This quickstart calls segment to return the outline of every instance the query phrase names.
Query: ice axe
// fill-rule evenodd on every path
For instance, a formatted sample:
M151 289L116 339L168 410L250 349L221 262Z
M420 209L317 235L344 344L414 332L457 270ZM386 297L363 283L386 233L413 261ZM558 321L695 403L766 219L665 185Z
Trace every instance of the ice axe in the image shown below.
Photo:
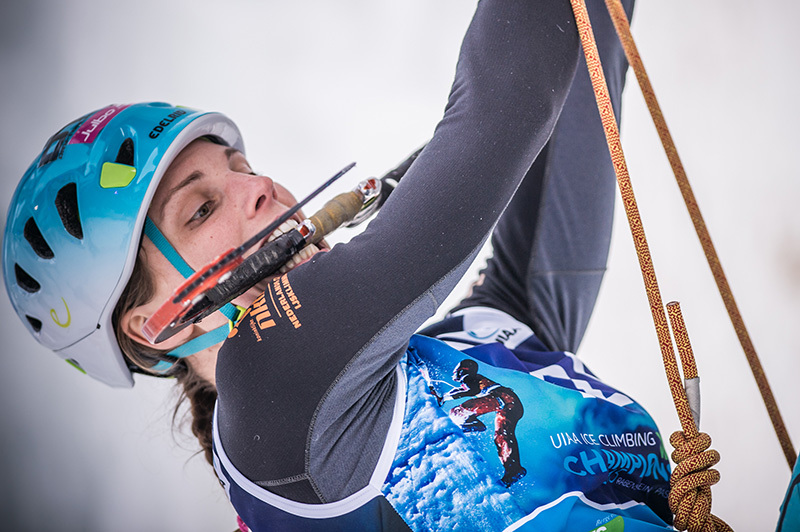
M288 232L269 242L244 259L244 254L251 248L262 241L312 199L356 165L351 163L338 172L305 198L243 244L222 254L188 278L173 294L143 325L143 334L154 345L171 337L186 327L203 319L248 290L260 281L276 272L295 254L307 245L317 243L341 225L356 226L376 212L389 196L422 149L421 147L396 168L380 179L370 178L361 182L351 191L340 194L330 200L316 213Z

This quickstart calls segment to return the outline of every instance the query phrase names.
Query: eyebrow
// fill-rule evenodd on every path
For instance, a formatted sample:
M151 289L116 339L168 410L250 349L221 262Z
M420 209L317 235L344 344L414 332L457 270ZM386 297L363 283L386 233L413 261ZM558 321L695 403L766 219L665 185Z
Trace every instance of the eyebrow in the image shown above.
M167 200L163 202L159 208L159 218L163 219L165 210L167 205L177 192L192 183L204 177L206 175L200 170L195 170L189 174L189 175L168 191ZM233 155L239 152L237 149L230 147L223 152L229 161Z

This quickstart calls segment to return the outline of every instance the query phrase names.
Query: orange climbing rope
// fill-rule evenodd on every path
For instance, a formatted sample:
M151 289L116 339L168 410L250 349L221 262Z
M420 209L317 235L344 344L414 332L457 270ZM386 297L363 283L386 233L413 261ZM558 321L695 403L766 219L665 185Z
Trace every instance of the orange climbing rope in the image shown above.
M606 4L628 60L634 71L683 197L723 301L753 374L790 469L794 466L797 455L793 446L759 359L738 308L689 182L641 59L631 33L629 23L620 0L606 0Z
M698 431L699 420L687 409L677 408L679 418L683 431L673 432L669 441L675 450L671 455L673 460L677 465L671 476L671 488L668 502L675 516L674 526L679 530L684 530L708 532L732 530L725 522L710 513L712 496L710 486L717 483L720 478L718 471L709 468L719 462L720 456L716 450L708 450L711 444L710 435ZM678 351L684 371L685 379L699 378L691 346L678 302L670 302L666 307Z
M710 436L698 432L688 399L681 382L681 377L653 264L629 175L615 117L587 10L584 0L570 0L574 14L616 176L634 242L661 351L667 379L683 431L674 433L669 440L676 449L672 456L678 465L672 475L669 505L675 516L675 527L693 532L724 532L732 530L724 521L710 514L711 504L710 486L719 481L719 473L708 468L720 461L717 451L708 451ZM673 327L678 345L687 356L688 367L693 368L693 358L678 307L671 312L676 316ZM696 368L686 372L696 376Z

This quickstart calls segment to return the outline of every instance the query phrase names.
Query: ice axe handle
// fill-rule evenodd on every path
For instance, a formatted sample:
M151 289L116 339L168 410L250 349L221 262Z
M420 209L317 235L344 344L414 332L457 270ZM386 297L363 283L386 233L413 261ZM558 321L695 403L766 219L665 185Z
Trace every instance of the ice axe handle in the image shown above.
M330 200L318 211L308 219L313 223L315 230L314 234L310 237L309 242L315 244L322 240L324 237L346 222L353 219L363 206L363 194L358 190L342 193Z

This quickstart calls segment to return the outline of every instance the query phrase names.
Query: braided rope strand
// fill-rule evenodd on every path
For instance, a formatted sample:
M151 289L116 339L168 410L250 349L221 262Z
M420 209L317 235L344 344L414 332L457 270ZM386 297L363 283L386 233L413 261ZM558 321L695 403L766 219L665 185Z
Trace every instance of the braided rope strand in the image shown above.
M680 306L678 302L670 302L666 306L673 334L683 370L684 379L699 379L699 377L693 352L681 311ZM696 437L699 426L699 404L694 406L697 412L697 417L694 416L691 401L689 402L690 411L678 410L678 414L683 430L687 432L690 437ZM695 399L699 402L699 387L698 390L698 395Z
M675 516L674 527L679 530L688 530L692 532L732 532L732 528L721 519L711 513L712 499L711 486L719 481L720 475L718 471L710 468L719 462L720 456L716 450L708 450L711 444L711 437L705 433L696 433L696 437L689 437L682 431L672 433L669 442L675 449L671 456L677 465L671 476L670 482L671 486L668 503Z
M598 52L584 0L571 0L574 13L596 98L619 188L632 235L660 347L668 381L674 402L688 409L688 401L682 389L680 374L675 356L662 300L652 260L621 144L617 126Z
M683 373L685 379L691 379L699 377L693 352L686 328L678 302L669 302L666 307L681 362Z
M626 163L615 118L591 25L584 0L570 0L574 14L616 176L634 242L659 343L668 384L684 431L675 433L670 440L677 444L673 460L682 459L671 478L670 509L676 514L675 527L693 532L732 532L731 528L720 519L710 514L711 504L711 493L710 486L719 480L719 472L707 469L720 460L717 451L707 451L711 437L701 437L695 425L686 394L681 384L681 378L667 323L665 310ZM688 340L688 335L680 341Z
M676 465L670 479L671 488L668 503L675 516L674 526L679 530L688 530L692 532L717 532L732 531L731 527L721 519L711 514L712 498L711 486L720 480L720 473L711 467L720 461L720 454L715 450L709 450L711 439L708 434L699 432L697 421L690 410L676 406L683 431L674 432L669 439L670 443L675 449L671 456ZM685 377L690 379L699 377L690 341L678 302L670 302L666 307Z
M774 429L790 468L793 468L797 456L768 381L736 303L690 184L654 92L640 55L633 39L628 20L620 0L606 0L606 4L628 60L634 71L670 164L721 296L738 338L755 379Z

